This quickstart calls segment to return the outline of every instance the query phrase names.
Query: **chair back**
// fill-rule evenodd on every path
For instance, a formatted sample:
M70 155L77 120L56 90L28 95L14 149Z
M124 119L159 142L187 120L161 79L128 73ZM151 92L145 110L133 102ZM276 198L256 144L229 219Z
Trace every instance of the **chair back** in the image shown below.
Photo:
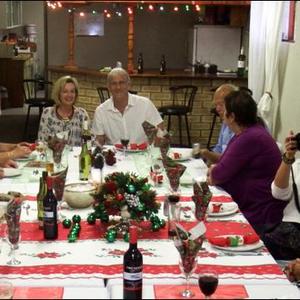
M110 93L108 88L106 87L97 87L97 91L100 99L100 103L102 103L109 98L110 98ZM128 92L132 94L136 94L138 93L137 91L129 90Z
M34 100L38 101L50 98L50 94L52 86L52 82L50 81L43 80L39 79L24 79L23 82L23 93L25 101ZM39 95L39 90L41 93L41 95Z
M171 92L172 96L172 102L174 106L183 106L187 108L188 112L192 112L195 96L198 89L196 86L192 85L180 85L178 86L172 86L169 88Z

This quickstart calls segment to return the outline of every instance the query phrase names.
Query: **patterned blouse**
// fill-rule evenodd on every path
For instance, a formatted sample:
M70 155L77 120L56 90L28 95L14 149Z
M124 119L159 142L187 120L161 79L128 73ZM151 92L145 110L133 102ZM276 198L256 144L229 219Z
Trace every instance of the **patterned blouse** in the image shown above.
M49 107L44 109L41 117L38 134L38 140L41 141L47 142L49 137L57 133L64 131L69 131L69 140L68 144L72 146L81 146L81 137L83 122L85 120L89 120L89 116L85 109L78 107L74 107L74 112L72 118L67 120L64 120L59 117L56 112L57 106Z

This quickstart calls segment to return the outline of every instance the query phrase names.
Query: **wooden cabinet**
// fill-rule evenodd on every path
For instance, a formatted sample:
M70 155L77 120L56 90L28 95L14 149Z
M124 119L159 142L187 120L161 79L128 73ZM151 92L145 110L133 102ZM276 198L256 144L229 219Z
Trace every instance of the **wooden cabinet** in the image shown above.
M24 103L23 92L23 79L28 78L32 78L32 70L33 66L32 63L32 59L20 59L12 58L14 59L6 58L0 58L0 85L7 88L8 96L7 103L4 103L4 108L23 107Z

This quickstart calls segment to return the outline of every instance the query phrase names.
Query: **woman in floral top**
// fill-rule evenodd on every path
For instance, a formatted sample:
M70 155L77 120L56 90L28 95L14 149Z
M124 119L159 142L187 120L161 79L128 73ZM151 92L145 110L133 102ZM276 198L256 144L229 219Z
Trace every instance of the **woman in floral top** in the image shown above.
M56 81L54 85L52 96L56 103L56 106L45 108L43 111L39 127L38 140L41 141L47 142L50 136L53 136L60 132L69 132L69 137L68 144L72 146L81 146L81 136L83 121L88 120L89 122L89 116L84 108L74 106L78 98L78 83L75 78L68 76L63 76Z

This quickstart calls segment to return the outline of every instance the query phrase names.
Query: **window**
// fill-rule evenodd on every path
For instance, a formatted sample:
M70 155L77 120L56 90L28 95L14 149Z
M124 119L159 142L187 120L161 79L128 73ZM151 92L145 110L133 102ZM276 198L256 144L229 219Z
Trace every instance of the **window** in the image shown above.
M6 1L6 8L7 24L7 28L15 27L16 26L20 26L22 23L22 1Z
M283 20L282 29L283 27L282 36L282 40L285 41L292 42L294 41L294 37L295 17L295 13L296 5L295 7L296 1L284 1Z

